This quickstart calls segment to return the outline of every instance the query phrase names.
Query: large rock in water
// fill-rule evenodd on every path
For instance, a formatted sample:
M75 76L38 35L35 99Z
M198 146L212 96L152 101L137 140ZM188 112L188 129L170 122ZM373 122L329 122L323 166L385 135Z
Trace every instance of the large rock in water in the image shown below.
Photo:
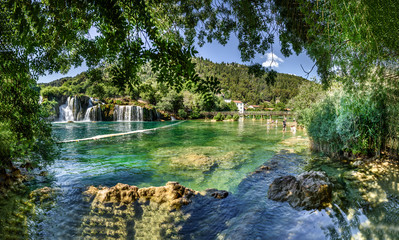
M290 176L285 176L274 179L269 188L268 195L269 199L277 201L288 201L291 206L295 208L314 209L318 209L326 207L331 202L332 192L332 185L325 173L317 171L311 171L300 174L298 177Z
M119 183L111 188L103 187L97 188L93 186L89 187L85 194L88 195L94 196L93 202L94 204L103 203L119 203L128 204L132 203L136 201L143 202L149 201L158 203L159 204L165 204L172 208L179 208L183 205L186 205L191 202L190 198L193 196L198 194L198 192L185 187L176 182L168 182L166 186L156 187L140 188L126 184Z

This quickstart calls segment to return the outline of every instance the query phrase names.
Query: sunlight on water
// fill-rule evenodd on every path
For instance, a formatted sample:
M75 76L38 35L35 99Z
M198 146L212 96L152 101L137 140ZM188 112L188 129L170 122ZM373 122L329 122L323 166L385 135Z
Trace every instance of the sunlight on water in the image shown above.
M190 121L168 129L163 129L153 133L149 132L88 142L70 143L62 145L62 160L55 164L55 174L62 178L66 177L65 182L75 181L79 183L110 185L120 182L136 185L140 187L164 185L167 181L177 181L186 186L198 190L203 190L207 188L215 188L233 191L247 173L252 172L283 148L300 148L287 142L303 137L303 132L297 132L295 136L289 132L282 134L282 129L274 127L268 131L266 121L249 121L245 124L238 122L216 122ZM115 124L103 123L94 123L99 127L94 130L90 124L79 124L70 131L65 127L57 125L54 133L59 137L63 135L69 138L82 138L113 130L122 131L131 131L135 129L145 129L157 127L167 123L119 123Z

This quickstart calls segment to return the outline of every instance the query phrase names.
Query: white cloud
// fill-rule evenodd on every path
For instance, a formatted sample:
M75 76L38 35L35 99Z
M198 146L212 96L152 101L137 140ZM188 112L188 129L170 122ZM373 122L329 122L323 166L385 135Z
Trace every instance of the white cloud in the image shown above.
M265 67L279 67L279 64L284 62L285 61L273 53L268 53L264 56L266 57L266 61L262 63L262 66Z

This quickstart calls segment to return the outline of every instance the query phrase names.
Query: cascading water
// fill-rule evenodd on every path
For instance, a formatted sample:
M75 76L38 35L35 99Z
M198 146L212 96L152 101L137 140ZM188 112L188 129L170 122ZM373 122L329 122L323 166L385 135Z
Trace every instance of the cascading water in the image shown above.
M79 100L77 96L72 96L74 97L69 96L65 104L61 105L59 108L59 121L78 121L78 114L81 109L81 105Z
M99 105L94 105L92 98L89 99L86 97L71 96L67 98L67 102L59 107L59 121L101 121L101 109Z
M102 121L102 114L101 105L96 103L93 98L89 98L85 96L71 96L67 98L66 103L59 107L59 116L58 120L62 122L67 121ZM145 109L139 106L123 105L115 105L113 113L113 120L116 121L129 121L129 122L149 120L152 121L155 119L159 119L159 113L152 109L151 110Z
M101 109L100 105L93 106L93 103L92 98L90 98L88 108L86 111L84 119L84 121L101 121Z
M115 105L114 112L114 121L143 121L143 108L139 106L125 106Z

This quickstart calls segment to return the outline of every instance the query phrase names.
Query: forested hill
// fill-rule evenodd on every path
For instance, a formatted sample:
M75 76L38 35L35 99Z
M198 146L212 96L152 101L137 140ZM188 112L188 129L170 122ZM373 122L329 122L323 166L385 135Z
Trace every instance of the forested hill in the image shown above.
M196 58L197 71L201 77L208 77L215 76L220 82L221 95L228 99L240 100L249 104L260 104L266 102L273 104L278 100L284 103L298 94L298 90L301 85L310 81L294 75L278 73L274 83L269 85L266 80L266 76L259 77L249 74L247 66L235 63L214 63L209 60L201 58ZM96 74L90 74L83 72L72 78L70 77L62 78L42 85L42 95L52 98L54 96L82 94L95 97L104 98L111 98L129 96L134 99L142 98L154 105L162 101L162 98L167 98L168 93L170 96L174 91L166 86L156 83L155 76L151 71L150 67L147 65L142 68L140 75L141 85L134 89L129 88L121 89L114 86L112 80L107 77L107 69L98 69Z
M201 58L197 58L197 71L202 76L214 76L218 78L221 83L222 92L225 96L225 98L229 98L241 100L247 103L255 104L259 104L265 101L273 102L277 99L285 103L290 99L297 95L299 87L305 83L303 82L311 82L303 78L289 74L278 73L275 83L269 87L264 77L259 78L252 75L248 74L248 68L247 66L235 63L214 63L209 60Z

